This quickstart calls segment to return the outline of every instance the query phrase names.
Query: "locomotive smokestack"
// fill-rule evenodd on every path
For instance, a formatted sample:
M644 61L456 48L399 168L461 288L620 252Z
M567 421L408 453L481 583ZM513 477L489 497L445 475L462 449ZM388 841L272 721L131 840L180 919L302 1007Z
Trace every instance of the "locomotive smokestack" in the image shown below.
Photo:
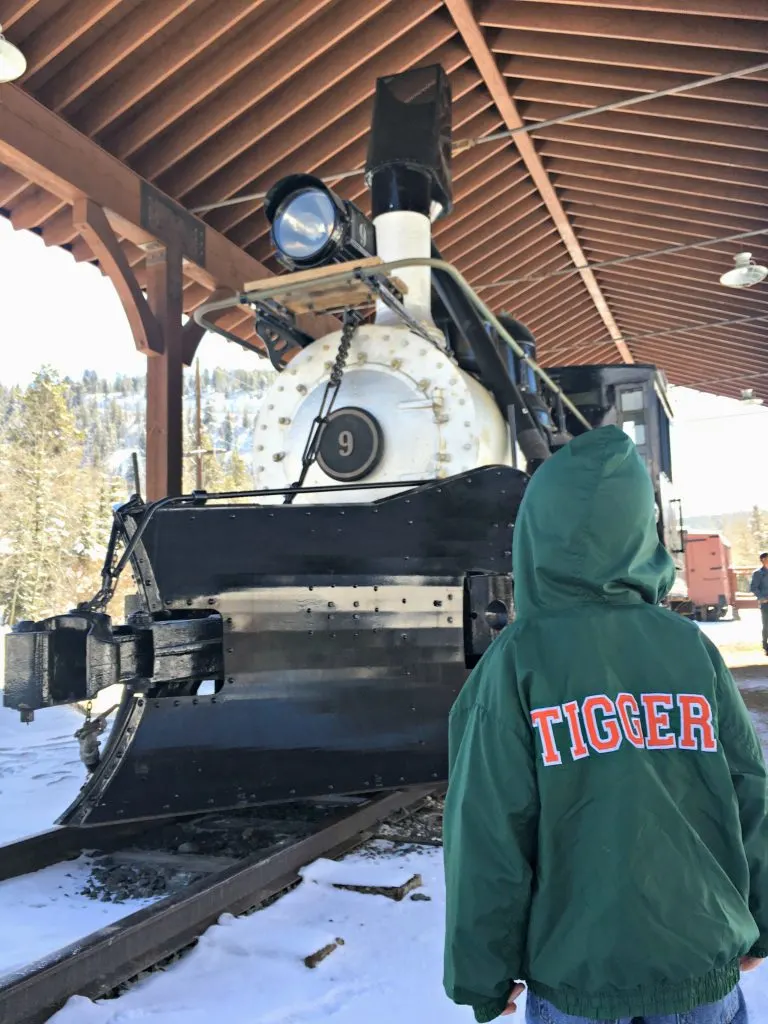
M366 180L372 193L372 215L376 232L377 252L384 262L409 257L429 257L431 253L431 222L449 213L452 205L451 176L451 95L449 82L442 67L435 65L377 79L371 134L366 165ZM406 310L419 321L432 325L431 302L431 273L429 268L416 267L397 271L408 289L404 302ZM382 303L377 303L376 322L382 324L396 322L396 315Z

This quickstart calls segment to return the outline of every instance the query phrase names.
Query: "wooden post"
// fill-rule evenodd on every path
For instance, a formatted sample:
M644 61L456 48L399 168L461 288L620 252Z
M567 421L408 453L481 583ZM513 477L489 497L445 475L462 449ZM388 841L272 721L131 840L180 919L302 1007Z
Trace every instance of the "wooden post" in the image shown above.
M147 294L149 305L158 322L164 342L164 353L149 356L147 362L147 460L146 483L147 500L182 494L183 414L182 277L182 255L179 247L159 247L147 253Z

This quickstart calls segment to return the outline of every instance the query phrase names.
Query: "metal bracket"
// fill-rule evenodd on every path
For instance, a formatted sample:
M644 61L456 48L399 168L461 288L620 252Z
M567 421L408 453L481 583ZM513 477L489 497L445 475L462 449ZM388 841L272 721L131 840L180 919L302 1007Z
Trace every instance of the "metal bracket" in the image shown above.
M204 268L206 256L206 229L205 224L178 204L174 202L148 182L142 180L140 192L140 226L149 232L164 246L172 243L180 245L182 256ZM147 251L157 247L150 243L143 248Z

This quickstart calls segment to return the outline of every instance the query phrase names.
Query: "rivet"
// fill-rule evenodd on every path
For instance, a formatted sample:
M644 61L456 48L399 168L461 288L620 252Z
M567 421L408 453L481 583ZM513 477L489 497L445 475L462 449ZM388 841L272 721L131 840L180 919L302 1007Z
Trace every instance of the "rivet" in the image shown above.
M281 425L285 426L290 424L292 420L288 417L279 417L277 422Z
M279 462L283 460L285 456L285 452L277 452L273 454L272 459L275 462Z
M256 450L258 451L262 451L264 450L264 446L262 445L257 445Z
M304 384L300 384L296 386L296 388L297 392L303 395L307 394L307 388Z

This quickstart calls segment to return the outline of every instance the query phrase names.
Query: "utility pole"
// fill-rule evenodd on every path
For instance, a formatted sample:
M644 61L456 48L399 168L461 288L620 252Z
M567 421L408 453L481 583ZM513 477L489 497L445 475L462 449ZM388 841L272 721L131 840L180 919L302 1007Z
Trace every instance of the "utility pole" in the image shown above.
M202 439L201 408L201 389L199 359L195 359L195 389L196 411L196 490L203 490L203 462Z

